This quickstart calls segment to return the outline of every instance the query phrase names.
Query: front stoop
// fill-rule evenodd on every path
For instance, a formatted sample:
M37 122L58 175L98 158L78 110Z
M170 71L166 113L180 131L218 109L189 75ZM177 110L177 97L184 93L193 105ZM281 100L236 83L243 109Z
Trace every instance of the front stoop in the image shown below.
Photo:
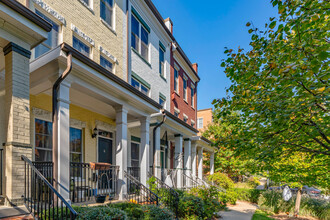
M29 219L34 219L32 215L31 216L28 210L27 210L25 206L19 206L15 207L0 207L0 218L1 220L5 219L7 220L22 219L26 219L31 220Z

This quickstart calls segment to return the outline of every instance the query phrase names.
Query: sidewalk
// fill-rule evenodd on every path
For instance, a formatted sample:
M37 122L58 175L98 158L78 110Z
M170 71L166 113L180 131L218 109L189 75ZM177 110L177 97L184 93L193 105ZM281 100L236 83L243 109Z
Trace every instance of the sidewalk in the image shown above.
M237 204L234 206L228 207L229 211L221 211L220 214L223 217L218 219L220 220L251 220L254 213L257 208L257 205L251 204L250 203L237 201Z

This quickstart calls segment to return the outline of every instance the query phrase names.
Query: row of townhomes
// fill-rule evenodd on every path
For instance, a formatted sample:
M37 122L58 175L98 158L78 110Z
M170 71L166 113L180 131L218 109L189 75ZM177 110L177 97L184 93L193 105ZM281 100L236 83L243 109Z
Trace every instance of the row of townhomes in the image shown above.
M107 199L126 200L133 194L136 184L140 184L138 189L148 188L148 180L151 176L171 187L183 189L192 187L194 183L203 184L203 154L210 153L210 174L214 172L214 150L210 141L202 136L198 136L197 123L197 94L200 78L198 74L198 65L191 62L174 37L173 24L169 18L163 19L151 0L0 0L0 125L1 183L0 187L1 205L13 206L25 204L30 210L49 205L55 199L60 200L66 206L73 203L85 202L100 194L107 194Z

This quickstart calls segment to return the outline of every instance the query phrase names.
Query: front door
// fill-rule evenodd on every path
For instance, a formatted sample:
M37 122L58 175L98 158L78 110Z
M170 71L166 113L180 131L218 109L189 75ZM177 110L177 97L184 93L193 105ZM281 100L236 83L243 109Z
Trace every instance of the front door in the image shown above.
M111 139L107 139L105 138L99 137L98 142L98 162L104 163L108 163L112 164L112 141Z

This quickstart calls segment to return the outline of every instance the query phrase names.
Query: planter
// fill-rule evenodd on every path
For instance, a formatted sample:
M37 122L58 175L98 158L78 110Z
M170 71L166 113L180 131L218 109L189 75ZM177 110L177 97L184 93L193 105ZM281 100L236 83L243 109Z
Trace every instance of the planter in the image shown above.
M104 195L98 195L94 198L96 199L96 203L104 203L106 198L106 196Z
M109 163L97 163L91 162L90 165L91 169L94 170L109 170L111 166L111 164Z

